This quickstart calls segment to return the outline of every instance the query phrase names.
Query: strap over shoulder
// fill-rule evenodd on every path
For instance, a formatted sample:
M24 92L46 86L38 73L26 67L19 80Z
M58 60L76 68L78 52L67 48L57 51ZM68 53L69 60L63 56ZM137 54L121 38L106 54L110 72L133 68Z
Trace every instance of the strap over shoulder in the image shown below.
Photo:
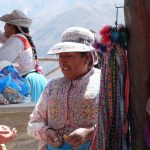
M31 47L29 42L26 37L23 36L19 34L16 34L16 38L17 37L23 42L24 46L24 50L25 50Z

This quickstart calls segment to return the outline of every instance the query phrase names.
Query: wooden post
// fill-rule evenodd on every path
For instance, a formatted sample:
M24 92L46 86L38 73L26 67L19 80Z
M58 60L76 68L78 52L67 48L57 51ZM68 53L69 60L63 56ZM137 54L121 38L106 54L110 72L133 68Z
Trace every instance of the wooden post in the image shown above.
M130 111L129 109L130 114L131 128L132 150L148 150L147 144L145 143L143 129L144 131L144 126L146 118L145 106L147 100L150 95L150 0L125 0L125 23L127 28L129 29L130 35L128 54L129 58L130 76L131 81L130 98Z

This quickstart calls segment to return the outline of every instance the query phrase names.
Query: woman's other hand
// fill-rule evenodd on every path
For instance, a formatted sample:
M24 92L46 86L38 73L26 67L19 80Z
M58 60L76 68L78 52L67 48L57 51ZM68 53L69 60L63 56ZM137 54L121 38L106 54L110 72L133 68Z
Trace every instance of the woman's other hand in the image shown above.
M66 143L67 142L72 145L73 148L77 148L78 147L86 142L91 139L92 136L94 131L94 127L90 128L89 129L87 128L81 128L77 129L74 131L69 135L68 136L66 139Z
M47 129L46 133L46 137L47 143L48 144L54 147L57 147L61 146L63 141L63 137L56 131L51 129Z

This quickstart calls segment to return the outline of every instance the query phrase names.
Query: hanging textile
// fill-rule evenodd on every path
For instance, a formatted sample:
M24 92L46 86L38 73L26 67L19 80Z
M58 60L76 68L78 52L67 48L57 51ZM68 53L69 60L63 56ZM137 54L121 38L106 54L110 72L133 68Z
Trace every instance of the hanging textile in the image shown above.
M99 105L98 120L97 129L95 132L92 144L90 150L129 150L130 139L129 136L128 110L129 102L129 73L128 69L127 48L127 41L128 37L127 30L124 26L119 26L118 29L114 28L110 26L105 26L100 32L101 38L102 36L100 43L98 44L99 52L103 55L103 60L101 66L101 83L100 96Z

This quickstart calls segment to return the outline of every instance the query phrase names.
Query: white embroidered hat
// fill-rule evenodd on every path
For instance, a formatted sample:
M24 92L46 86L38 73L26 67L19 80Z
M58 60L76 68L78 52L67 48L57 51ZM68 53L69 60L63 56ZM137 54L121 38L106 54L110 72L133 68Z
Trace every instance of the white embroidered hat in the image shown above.
M96 49L93 46L95 39L94 34L89 30L85 28L79 27L71 27L67 29L63 32L61 40L61 43L59 43L53 46L47 53L48 54L58 54L64 52L88 52L93 51Z
M13 10L11 14L7 14L0 17L0 20L6 22L6 23L18 26L25 27L29 28L32 22L32 20L28 18L27 17L22 11L18 10Z

